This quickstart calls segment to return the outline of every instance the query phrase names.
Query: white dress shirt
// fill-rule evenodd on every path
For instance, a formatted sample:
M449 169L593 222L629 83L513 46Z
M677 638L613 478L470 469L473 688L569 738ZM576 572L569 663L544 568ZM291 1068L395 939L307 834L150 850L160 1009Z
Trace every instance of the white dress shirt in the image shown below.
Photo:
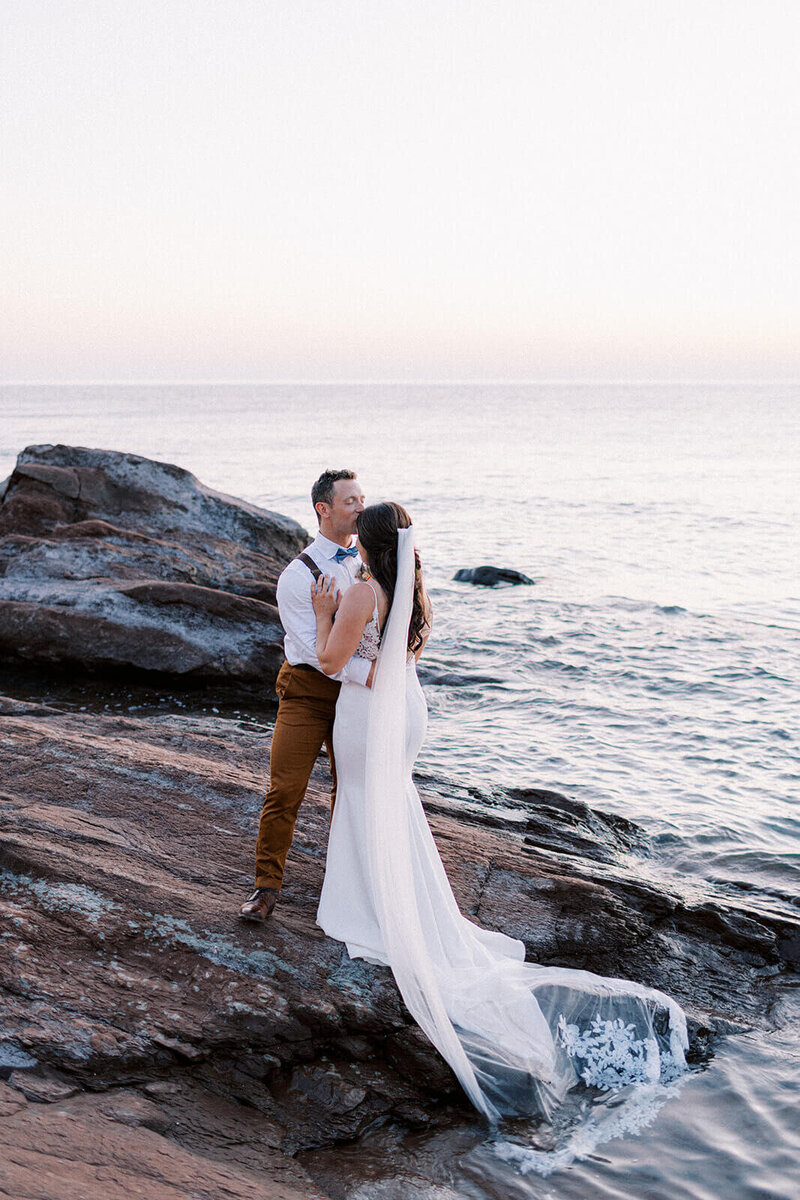
M311 593L313 578L308 567L295 558L281 573L277 586L277 600L280 617L285 633L284 646L286 658L290 665L305 663L321 671L316 651L316 618L313 608ZM333 576L343 593L353 582L362 560L356 555L337 562L334 556L340 547L319 533L316 538L305 550L324 574ZM372 663L367 659L353 656L340 671L330 677L336 680L365 685Z

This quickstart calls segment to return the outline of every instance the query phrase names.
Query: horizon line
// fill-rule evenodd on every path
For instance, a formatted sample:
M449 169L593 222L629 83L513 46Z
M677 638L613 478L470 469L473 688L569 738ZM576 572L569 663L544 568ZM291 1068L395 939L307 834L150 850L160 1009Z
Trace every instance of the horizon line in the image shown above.
M593 386L604 385L627 386L655 386L779 384L794 385L800 384L800 377L778 377L747 376L743 377L677 377L639 378L617 377L490 378L414 379L390 378L274 379L86 379L0 380L0 387L92 387L217 386L224 387L247 386L299 386L314 387L337 386L521 386Z

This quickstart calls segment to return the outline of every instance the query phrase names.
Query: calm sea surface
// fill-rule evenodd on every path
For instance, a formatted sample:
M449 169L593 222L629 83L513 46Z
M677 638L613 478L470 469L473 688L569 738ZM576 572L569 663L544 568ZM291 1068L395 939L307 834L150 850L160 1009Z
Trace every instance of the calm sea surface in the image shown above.
M800 571L798 567L798 502L800 498L800 387L793 385L402 385L3 386L0 390L0 480L27 444L62 442L130 451L183 465L212 486L313 524L308 487L325 466L357 468L369 500L398 499L412 512L435 609L435 630L420 670L432 717L420 768L478 785L525 784L554 788L642 823L654 848L640 870L692 895L745 897L748 905L797 914L800 903L800 720ZM395 1197L588 1197L751 1200L800 1196L800 1112L789 1101L798 1066L797 1010L787 1005L785 1024L772 1038L750 1033L732 1039L703 1074L689 1079L646 1131L619 1139L546 1179L512 1170L483 1146L472 1152L470 1171L427 1191L392 1191L392 1179L371 1183L362 1200ZM518 568L536 580L535 586L486 590L452 582L456 568L486 564Z

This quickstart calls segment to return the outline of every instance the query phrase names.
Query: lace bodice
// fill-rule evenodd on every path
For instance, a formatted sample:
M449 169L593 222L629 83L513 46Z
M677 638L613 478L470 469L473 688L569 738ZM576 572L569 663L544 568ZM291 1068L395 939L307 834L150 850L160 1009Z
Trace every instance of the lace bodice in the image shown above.
M359 643L354 653L356 657L364 658L371 661L377 658L380 646L381 632L378 620L378 604L377 595L374 586L367 580L375 596L375 603L372 615L365 628Z

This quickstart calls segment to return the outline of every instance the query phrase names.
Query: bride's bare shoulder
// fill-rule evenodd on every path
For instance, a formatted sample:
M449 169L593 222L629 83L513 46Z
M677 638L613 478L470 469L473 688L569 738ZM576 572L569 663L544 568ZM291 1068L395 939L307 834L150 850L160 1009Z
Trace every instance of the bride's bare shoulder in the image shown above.
M370 602L370 613L377 602L379 623L383 624L389 607L389 601L386 592L374 576L361 576L353 586L352 591L357 586L364 588Z
M340 607L348 611L371 614L375 601L375 593L369 583L365 580L356 580L344 593Z

